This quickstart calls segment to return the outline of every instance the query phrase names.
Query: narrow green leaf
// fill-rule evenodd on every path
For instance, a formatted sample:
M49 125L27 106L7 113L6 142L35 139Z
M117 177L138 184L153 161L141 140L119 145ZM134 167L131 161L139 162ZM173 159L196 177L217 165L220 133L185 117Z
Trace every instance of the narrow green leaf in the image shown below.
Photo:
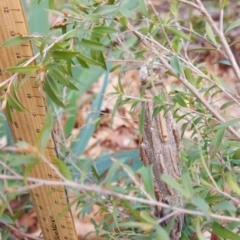
M64 163L65 162L57 158L53 158L53 162L55 163L58 168L58 169L60 172L67 180L72 181L72 178L70 170L69 170L67 165Z
M158 96L154 96L153 101L160 106L163 106L164 104L163 100Z
M51 138L53 123L53 114L51 108L49 107L46 115L44 125L42 129L39 129L39 132L37 136L36 144L38 149L42 152L44 152L45 148L49 143L51 148L53 143L49 142L50 136Z
M26 185L27 183L27 179L30 175L32 171L34 168L35 167L39 164L39 159L36 158L33 162L29 164L24 167L24 173L23 171L24 181Z
M238 27L240 24L240 18L236 20L230 24L227 28L225 32L226 33L234 28Z
M78 92L78 88L69 80L69 76L66 76L64 72L62 72L60 71L65 69L63 67L59 67L59 69L54 68L50 68L49 73L52 78L53 79L60 82L60 83L69 88L73 90L77 90Z
M231 66L231 64L229 60L220 60L213 63L214 64L219 63L227 66Z
M21 102L19 97L18 94L19 89L16 82L14 82L13 87L13 92L15 100L19 103L22 108L22 109L26 109L27 110Z
M75 83L74 85L69 79L67 79L68 81L67 88L77 91L79 91L78 87L76 85L75 87Z
M209 74L211 75L211 79L219 85L219 86L224 88L225 90L226 86L225 83L217 76L213 74Z
M119 71L118 78L118 87L119 89L121 94L124 94L124 89L122 85L121 72L122 71ZM112 70L111 68L110 72Z
M231 43L229 43L230 48L231 47L236 44L240 42L239 38L238 40L235 41Z
M95 165L97 170L100 175L105 176L106 171L111 167L113 163L112 162L110 159L113 158L117 159L117 161L123 159L127 159L125 160L129 163L127 164L131 163L131 169L136 172L137 170L143 166L143 165L142 161L139 161L139 151L137 150L131 150L129 151L120 151L117 155L115 154L105 154L101 156L98 157L95 161ZM124 171L121 175L121 177L127 177L127 175ZM118 176L119 175L115 174L114 180L115 182L118 177ZM90 161L90 158L89 160L86 161Z
M178 36L179 38L184 39L190 41L190 36L186 34L182 31L179 31L178 29L170 27L166 27L166 30L171 31L169 32L173 33L174 36Z
M160 106L159 106L155 108L154 109L152 116L153 117L157 116L163 109L164 111L164 105Z
M11 122L9 123L13 123L13 121L11 111L12 107L10 106L8 102L6 104L5 110L6 116L8 120L9 121Z
M117 216L118 210L118 206L116 201L113 201L113 207L112 216L115 224L117 228L119 227L118 224L118 216L117 218L118 214Z
M149 213L145 211L141 211L140 214L140 215L144 221L150 224L155 225L157 224L156 220L153 219L152 216L151 217Z
M170 64L175 71L178 77L179 76L180 76L181 71L182 67L181 69L181 64L177 55L174 55L170 60Z
M216 42L215 36L210 25L206 22L205 28L206 30L207 35L210 41L216 46L219 44Z
M101 66L105 69L103 70L107 70L107 67L104 56L102 51L97 51L97 57L98 63L99 61L102 65Z
M9 224L14 224L15 221L8 215L4 213L1 217L0 215L0 218L1 222Z
M65 35L63 40L64 40L76 37L77 33L77 28L75 28L71 30L67 33Z
M75 57L80 53L76 52L68 51L63 51L55 50L50 52L50 54L54 57L52 58L61 59L71 59Z
M65 86L69 85L68 84L68 81L65 75L63 74L65 73L63 73L58 70L54 68L50 68L49 73L54 80L58 81Z
M85 60L84 60L78 56L76 58L80 65L85 68L89 68L89 66Z
M219 237L230 240L238 240L240 239L239 234L237 234L228 229L224 227L218 223L217 222L213 222L212 227L212 229L217 235Z
M118 20L122 25L123 26L127 28L128 28L128 21L126 17L122 16L123 17L118 18Z
M195 229L196 227L196 232L198 239L199 240L207 240L203 235L203 233L201 231L201 225L200 220L198 217L196 224Z
M213 127L213 130L216 130L221 128L225 128L231 126L232 126L240 121L240 118L235 118L237 119L233 119L227 122L219 124Z
M240 195L240 189L238 184L236 180L232 174L230 173L232 172L227 172L226 175L226 181L228 185L231 189L231 190L237 194L239 197Z
M100 42L95 41L83 38L81 42L83 46L87 48L88 49L98 50L100 51L104 50L107 46L106 46Z
M4 42L1 46L3 47L7 47L14 46L25 43L26 42L27 42L33 38L30 37L15 36L11 38Z
M113 122L113 120L118 109L121 105L122 101L123 102L122 98L122 94L119 94L116 102L112 111L111 118L111 126Z
M218 196L214 195L207 195L204 200L209 204L216 204L216 203L221 201L225 198L223 196L219 196L218 194ZM211 187L211 184L208 183L206 186ZM200 180L201 182L201 179Z
M46 78L51 88L54 92L57 97L62 96L62 93L59 88L59 85L56 80L52 79L50 75L48 74L47 73Z
M85 20L89 21L93 23L98 24L100 23L101 15L102 14L96 13L92 13L87 15L86 15L82 18Z
M220 128L216 133L211 142L210 155L212 157L216 156L215 155L218 151L221 145L225 132L225 129L227 128L222 127L224 128Z
M43 40L41 43L40 47L39 48L40 53L42 56L43 52L44 49L48 43L49 42L50 42L53 35L56 34L56 31L51 31Z
M107 187L111 188L112 183L117 172L119 168L119 166L118 162L114 162L116 163L113 163L110 167L108 171L108 173L104 181L105 181L105 182L107 186Z
M45 80L44 85L44 90L45 90L49 97L53 102L61 107L65 108L65 106L62 102L57 96L49 83L49 80Z
M103 67L102 63L99 62L87 56L80 53L79 53L77 57L78 58L88 63L96 66L100 66Z
M18 103L18 101L13 98L12 98L10 94L8 94L7 97L7 101L10 106L17 111L22 112L23 109L20 103Z
M154 199L155 199L154 185L153 181L154 177L153 175L152 166L146 166L148 167L143 167L138 170L138 171L141 175L144 186L149 195Z
M184 172L182 175L182 181L184 188L188 193L189 196L193 197L194 193L193 194L193 189L191 179L188 172Z
M69 94L69 99L67 108L69 111L69 113L67 117L67 121L64 127L64 129L66 136L69 136L71 133L76 121L77 111L79 107L77 104L79 97L89 89L92 84L97 81L102 74L103 73L103 69L98 67L99 68L94 67L90 69L92 70L91 71L87 69L82 69L79 73L79 70L75 68L73 73L79 82L83 79L84 79L84 83L80 85L79 90L80 91L76 92L71 91Z
M230 106L235 104L235 102L233 101L229 101L231 102L228 102L222 105L220 109L221 110L222 110Z
M220 212L225 211L231 212L233 213L237 211L237 209L231 201L226 200L219 202L217 201L215 201L215 203L218 202L217 204L212 207L213 211L222 211Z
M157 227L156 225L156 239L163 240L170 240L169 236L166 231L166 230L162 228L162 227L158 225Z
M84 151L95 129L95 125L94 122L99 116L99 114L101 107L103 99L103 95L106 89L108 81L109 72L107 71L105 76L103 85L101 91L100 91L92 104L91 109L90 107L90 112L85 122L85 126L81 131L79 135L77 136L76 140L72 143L71 148L72 153L76 156L80 156Z
M102 6L102 5L100 6L93 11L93 13L97 13L103 15L111 13L117 10L120 10L121 6L117 5L104 5Z
M15 88L16 86L16 91L20 91L18 90L23 86L33 73L34 72L30 72L26 74L22 74L25 75L24 78L21 79L21 81L16 82L15 86L16 84Z
M13 73L26 73L35 71L39 70L39 66L33 65L35 66L21 66L11 67L4 70L5 71Z
M21 166L31 164L34 162L38 161L34 156L28 155L18 155L18 159L17 160L19 161L15 161L13 160L17 157L13 155L10 162L9 160L8 162L8 166L11 167ZM16 145L18 147L22 147L20 146L19 145L23 145L23 147L27 147L26 148L30 146L27 144L25 142L21 142L21 143L21 144L18 144L20 143L19 141ZM22 143L23 143L25 143L25 144L25 146L22 144Z
M239 159L240 161L240 148L238 148L234 153L232 157L234 160L238 160Z
M192 197L188 195L190 194L182 187L180 185L174 178L169 176L165 174L164 173L161 177L161 179L171 187L175 189L179 192L181 193L188 198Z
M6 228L2 230L1 236L2 240L8 240L11 236L11 230Z
M191 129L192 129L196 126L202 121L203 117L202 116L200 117L196 117L193 122Z
M184 97L180 94L176 94L174 97L176 101L179 105L183 107L187 107L187 105L186 105Z
M148 17L148 11L147 6L145 0L138 0L139 7L140 11L143 15L143 16Z
M114 28L107 26L97 26L99 27L95 27L91 30L94 32L104 33L109 34L118 32L118 30Z
M208 204L206 204L206 202L200 197L196 196L192 198L192 200L196 207L200 209L205 215L205 217L209 217L210 215L210 210Z
M180 240L190 240L184 231L183 233L182 231Z

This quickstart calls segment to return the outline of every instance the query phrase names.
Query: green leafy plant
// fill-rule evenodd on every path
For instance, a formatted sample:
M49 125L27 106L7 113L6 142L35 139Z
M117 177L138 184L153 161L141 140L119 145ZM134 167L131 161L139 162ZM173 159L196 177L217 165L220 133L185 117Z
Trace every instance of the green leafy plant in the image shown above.
M184 213L186 217L181 239L209 239L206 235L211 235L212 239L239 239L240 225L238 206L240 202L239 177L240 141L238 110L240 103L235 87L240 79L238 63L233 51L240 39L232 39L231 32L239 28L240 20L234 18L229 9L233 11L237 1L205 1L195 0L163 1L165 11L152 0L114 0L102 1L72 0L65 3L49 0L47 12L56 15L58 19L45 34L18 35L1 44L3 48L31 41L35 50L36 65L31 65L31 58L5 70L13 75L10 80L18 74L26 74L20 82L6 80L0 84L1 89L8 89L0 96L9 120L11 120L11 108L17 111L26 110L17 96L21 86L32 74L36 74L36 83L46 94L49 107L54 113L48 115L48 121L39 134L39 142L45 142L50 133L54 130L54 123L58 123L60 130L56 133L58 150L60 159L56 159L56 165L67 186L75 193L79 218L85 216L94 204L98 205L105 218L99 223L91 219L96 231L96 236L101 236L107 239L169 239L170 229L164 229L158 224L162 221L152 216L152 207L156 206L173 209L176 213ZM184 203L184 208L178 208L155 201L152 168L143 166L138 156L138 150L122 151L117 154L103 153L94 160L84 155L87 145L101 120L101 107L111 73L117 75L118 82L109 96L116 100L115 106L111 114L113 123L118 109L128 105L130 114L139 113L139 127L137 131L141 136L144 122L144 111L139 109L142 101L154 101L157 105L153 115L172 110L181 132L181 159L182 179L175 180L166 175L161 176L164 182L181 193ZM8 205L10 201L20 196L20 190L27 192L25 181L28 177L26 171L24 176L21 165L25 165L28 170L36 160L29 145L10 146L10 135L2 130L6 127L4 116L1 114L0 132L1 136L7 135L7 146L0 154L1 181L0 186L0 227L2 231L2 239L8 239L13 225L24 235L24 229L17 225L17 217L21 210L15 214ZM167 71L166 84L169 88L170 104L166 102L166 97L157 95L150 99L146 99L143 92L139 91L137 96L129 95L128 90L122 83L124 72L133 70L143 64L151 64L155 62L161 63ZM99 93L90 97L90 109L83 128L75 136L71 137L77 116L78 108L82 105L77 102L103 74L104 79ZM17 155L17 161L13 161L22 147L29 148L30 154L25 156ZM213 9L219 16L218 25L208 9ZM227 78L228 73L235 77L230 82ZM64 126L63 120L67 115L67 119ZM42 0L34 1L39 4ZM13 193L8 189L14 189Z

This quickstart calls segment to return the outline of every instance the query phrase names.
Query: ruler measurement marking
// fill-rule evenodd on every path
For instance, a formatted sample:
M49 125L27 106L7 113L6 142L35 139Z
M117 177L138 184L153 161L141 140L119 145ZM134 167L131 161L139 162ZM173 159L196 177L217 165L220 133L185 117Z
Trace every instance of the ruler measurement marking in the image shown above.
M54 151L55 147L48 147L48 146L45 148L49 149L53 149Z
M28 93L27 96L27 98L32 98L33 97L37 98L41 98L43 97L39 96L32 95Z

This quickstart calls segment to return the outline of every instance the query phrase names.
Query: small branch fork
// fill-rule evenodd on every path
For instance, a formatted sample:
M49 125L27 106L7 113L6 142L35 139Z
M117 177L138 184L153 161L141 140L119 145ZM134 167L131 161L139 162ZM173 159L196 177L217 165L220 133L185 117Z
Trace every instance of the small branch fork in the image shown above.
M226 54L228 57L232 67L237 77L238 81L240 81L240 70L235 58L227 41L225 36L224 35L222 24L223 15L223 11L222 6L220 6L221 10L220 15L220 30L204 6L201 0L194 0L195 4L191 2L184 0L179 0L179 1L192 7L196 9L202 13L205 17L206 20L209 24L216 35L218 36L224 50L225 50ZM222 3L222 1L219 2Z
M135 36L141 40L143 44L147 46L154 54L156 54L161 62L168 71L182 82L182 84L188 88L190 92L194 93L193 94L205 107L219 122L224 123L227 121L210 105L193 85L182 75L178 77L175 71L169 64L165 57L160 54L159 53L159 49L165 51L169 52L173 55L175 54L150 37L146 36L145 36L138 31L133 28L130 24L128 24L128 28ZM240 140L240 135L233 127L229 126L230 127L227 127L228 132L232 135L237 139ZM240 71L238 67L235 59L232 53L229 55L229 51L228 50L228 55L233 57L232 61L236 64L232 64L235 72L237 74L239 70L239 81L240 79ZM196 70L196 67L191 64L184 59L180 57L178 58L184 62L184 63L188 65L190 64L191 69L192 69ZM190 2L187 2L188 3L199 10L203 11L203 5L201 8L194 4ZM230 51L231 51L228 45L225 38L223 37L225 40L223 43L226 43ZM181 1L185 2L184 0L179 0ZM198 73L199 73L199 69L197 69ZM224 46L227 48L225 45Z

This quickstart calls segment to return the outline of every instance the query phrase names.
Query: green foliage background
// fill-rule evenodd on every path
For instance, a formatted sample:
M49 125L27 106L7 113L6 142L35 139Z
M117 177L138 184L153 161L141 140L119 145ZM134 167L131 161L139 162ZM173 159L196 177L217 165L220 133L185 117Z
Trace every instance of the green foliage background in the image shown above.
M118 68L124 72L126 65L113 63L110 59L142 62L150 64L157 60L168 62L168 75L177 77L180 81L181 86L173 86L170 96L173 103L170 107L162 96L154 96L153 101L158 105L155 112L173 110L176 121L181 122L182 151L181 158L182 178L177 181L166 176L162 178L183 195L184 209L176 210L186 212L186 218L181 240L194 239L203 239L206 232L215 232L220 239L239 239L239 173L240 147L238 135L239 119L232 118L227 108L233 105L240 107L237 95L218 74L209 72L202 61L197 59L200 51L219 51L224 57L223 64L232 66L238 79L238 69L234 68L234 60L231 60L226 43L233 44L226 34L240 25L239 19L236 20L227 15L223 22L223 35L219 34L206 15L196 16L191 10L185 26L181 14L183 1L171 1L169 11L164 18L155 14L154 10L144 0L72 1L66 5L60 4L56 7L62 11L52 9L56 6L54 0L41 1L33 8L24 3L31 33L35 35L32 40L36 53L40 53L36 69L21 66L9 68L9 72L24 72L29 73L44 68L46 75L42 86L48 96L48 105L54 114L49 114L49 125L43 130L40 141L44 142L51 129L51 121L56 122L57 116L69 115L64 127L59 148L61 162L58 166L63 176L80 184L100 186L103 192L96 191L80 193L79 189L70 189L76 195L79 212L79 216L83 216L90 211L92 204L98 204L106 216L100 224L92 221L96 229L96 235L102 235L108 239L168 239L169 229L163 229L158 223L159 219L153 217L151 207L154 203L152 167L143 167L138 155L138 150L121 152L117 155L107 153L95 159L85 159L83 153L100 119L100 113L102 102L102 96L105 92L109 78L109 74ZM4 185L17 189L24 186L24 182L7 180L0 184L0 220L2 232L2 239L11 239L11 234L8 225L13 225L21 212L31 208L30 199L26 208L14 214L7 212L7 202L19 197L22 193L4 193ZM99 94L92 96L91 107L84 127L70 144L66 141L74 127L77 111L80 106L77 101L101 75L105 76ZM18 173L23 174L21 166L32 163L32 156L19 156L2 150L0 154L0 171L11 174L6 166ZM143 99L140 94L137 99L126 96L119 77L119 83L112 95L117 99L114 111L125 104L130 104L134 112ZM56 26L49 31L46 8L58 15L69 22L69 26ZM207 6L221 12L233 2L227 1L213 1ZM202 47L188 49L188 44L202 39L211 45L208 49ZM12 144L6 121L1 121L0 135L7 135L8 146ZM216 103L225 93L229 97L219 108L226 111L219 116ZM5 43L6 47L26 40L18 36ZM21 110L21 105L14 99L9 98L9 104L16 110ZM186 52L197 52L194 59L186 57ZM118 41L116 35L122 35L123 46ZM103 194L106 189L112 191L112 194ZM143 123L140 113L139 130ZM134 196L129 201L128 196L134 192ZM224 190L226 183L231 191ZM188 1L196 5L199 1ZM71 15L68 19L64 12ZM119 184L125 178L124 185ZM53 45L53 35L56 41ZM143 180L138 182L139 176ZM187 131L191 136L186 136Z

